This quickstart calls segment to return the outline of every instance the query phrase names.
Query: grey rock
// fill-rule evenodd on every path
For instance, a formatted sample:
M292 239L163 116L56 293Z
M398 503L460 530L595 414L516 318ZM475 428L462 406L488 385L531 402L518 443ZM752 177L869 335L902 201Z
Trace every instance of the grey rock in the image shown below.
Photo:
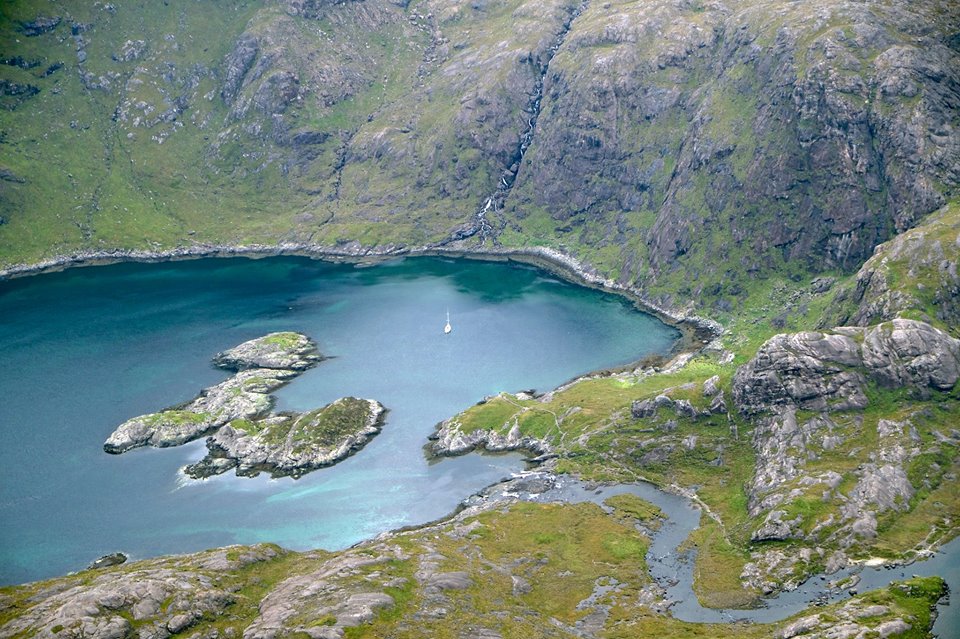
M865 383L868 378L889 387L912 387L921 391L927 388L946 390L952 389L960 376L960 341L925 323L913 320L896 319L870 328L840 327L832 333L810 332L777 335L766 342L751 361L737 370L734 379L734 397L739 409L748 414L764 412L776 406L794 405L802 409L824 411L866 407Z
M467 572L445 572L443 573L433 573L428 575L423 581L424 585L428 588L432 587L441 590L460 590L468 588L473 584L472 580Z
M842 410L865 407L867 403L864 387L866 381L862 372L851 368L861 364L859 346L852 337L814 332L776 335L765 343L750 362L739 368L734 377L733 392L738 408L743 412L751 414L767 411L774 407L791 405L808 410Z
M311 622L321 618L334 618L336 623L325 628L319 637L342 637L344 627L357 626L373 618L377 610L394 605L393 598L373 586L370 582L344 579L361 571L375 568L383 570L393 561L407 558L398 547L380 545L365 548L363 552L347 552L336 555L308 573L290 576L279 583L262 599L256 619L244 630L243 639L273 639L279 636L289 636L303 631L312 637L317 627Z
M4 167L0 167L0 181L22 184L26 183L27 180L25 178L21 177L9 169Z
M713 398L708 409L711 414L723 414L728 412L728 410L723 390L720 390Z
M216 564L220 568L204 567L207 562L234 552L241 553L249 564L269 560L277 555L277 551L267 546L225 548L189 556L144 561L105 573L95 573L85 578L67 578L57 587L39 591L30 600L30 606L0 627L0 636L89 637L100 639L122 639L132 636L134 629L130 619L138 625L139 636L164 638L189 627L202 618L215 618L223 614L235 601L235 596L219 583L219 573L207 574L207 570L236 570L242 563L229 560Z
M874 628L874 630L878 635L882 639L904 633L912 629L912 625L899 618L894 619L883 622Z
M689 401L684 399L674 400L666 395L662 394L650 399L634 401L631 406L631 415L637 419L644 419L656 417L661 409L672 410L678 417L693 418L698 417L698 412Z
M143 56L147 49L147 43L143 40L126 40L118 52L113 55L113 60L121 62L129 62L137 60Z
M192 477L201 477L236 467L238 475L253 476L264 470L274 476L288 476L298 477L317 468L333 465L359 450L381 430L385 409L378 401L341 398L321 409L303 414L285 414L261 419L252 433L230 424L222 426L206 441L210 454L207 459L184 470ZM330 411L336 411L347 404L351 405L350 414L359 412L357 405L364 405L362 421L353 424L348 431L341 423L335 440L331 441L322 426L324 415Z
M432 454L442 456L452 456L464 454L479 448L492 452L500 452L514 450L526 450L538 455L546 455L552 452L550 444L546 441L521 434L519 427L516 423L503 425L510 426L506 433L494 429L486 430L477 430L463 434L459 420L455 417L440 423L437 430L430 438L429 450Z
M206 435L234 420L256 418L269 412L273 405L272 392L321 360L313 341L301 334L286 332L271 334L246 342L215 357L215 363L220 367L239 371L230 378L214 386L202 390L197 398L179 407L137 417L121 424L104 443L104 450L109 453L119 454L140 446L168 447L181 445Z
M906 319L895 319L866 330L863 339L863 363L869 369L871 377L883 385L896 388L905 386L928 387L943 391L952 389L960 376L960 341L925 323Z
M24 35L28 37L33 37L38 36L53 30L61 23L62 18L58 16L48 17L44 16L40 16L31 21L21 23L21 29Z
M128 559L127 555L121 552L117 552L102 556L93 562L88 567L88 569L99 569L124 564Z
M711 397L717 394L719 390L719 375L714 375L706 380L703 384L703 388L702 392L705 397Z
M517 596L527 594L531 591L532 588L529 582L525 578L515 575L511 575L512 587L512 595Z
M272 408L273 401L269 393L296 376L298 372L270 369L255 369L242 371L221 383L203 390L198 398L179 408L136 417L120 425L104 443L104 450L109 453L118 454L140 446L168 447L181 445L205 435L235 419L249 419L266 413Z
M223 85L220 92L221 97L227 105L233 104L240 90L246 76L259 52L259 43L256 37L245 33L237 41L233 49L224 62L225 71Z
M792 520L784 521L783 517L786 513L781 510L772 510L766 517L761 527L754 531L751 537L751 541L781 541L789 539L802 537L802 532L797 530L797 526L802 522L802 517L797 517Z
M214 361L217 366L231 370L261 369L266 368L299 371L306 370L322 360L313 341L305 335L289 332L277 332L250 340L215 356Z

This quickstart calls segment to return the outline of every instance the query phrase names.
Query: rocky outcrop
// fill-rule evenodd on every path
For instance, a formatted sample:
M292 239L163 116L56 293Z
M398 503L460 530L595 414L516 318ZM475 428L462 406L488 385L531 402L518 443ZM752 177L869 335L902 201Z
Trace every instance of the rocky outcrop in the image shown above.
M252 369L243 371L217 385L204 389L196 399L177 408L137 417L121 424L104 443L104 450L109 453L118 454L142 446L165 447L178 446L203 436L235 419L251 419L265 414L274 406L270 393L285 384L297 375L297 371L270 369Z
M248 547L229 547L181 558L171 558L142 562L122 571L111 570L85 578L66 578L54 587L40 590L31 599L31 607L0 627L0 636L85 637L91 639L122 639L133 636L155 639L163 639L186 630L204 620L221 615L238 599L231 585L229 572L248 566L267 562L277 557L280 552L269 546Z
M177 446L201 437L234 420L255 418L266 414L273 406L271 393L322 359L316 351L316 345L308 337L295 333L274 333L249 341L216 356L215 362L219 367L240 371L232 377L217 385L204 389L196 399L175 408L134 418L120 425L104 443L104 451L117 454L142 446L166 447Z
M529 451L538 455L548 455L552 450L549 444L543 440L521 434L519 427L512 427L505 433L494 430L476 430L465 434L460 431L459 425L451 422L444 422L439 426L438 431L430 437L431 441L427 448L431 454L442 456L453 456L465 454L475 450L480 449L490 452L501 452L518 450Z
M316 345L309 337L298 333L288 332L278 332L248 341L215 356L214 363L221 368L240 371L248 369L276 369L298 371L302 371L316 365L323 357L318 353Z
M381 430L385 409L379 402L348 397L339 399L323 408L303 414L281 414L254 421L236 420L218 429L207 441L209 453L205 459L184 469L187 475L200 478L222 473L234 468L239 476L255 476L261 472L268 472L273 476L299 476L316 469L335 464L361 449Z
M441 456L453 456L465 454L478 449L494 452L521 450L528 451L538 455L548 455L553 450L547 441L522 434L519 424L515 421L511 424L506 424L500 429L477 429L465 433L461 422L455 417L439 423L436 432L431 435L427 449L431 454Z
M795 406L804 410L831 411L864 408L867 404L865 390L868 379L890 388L908 387L921 394L929 389L946 390L952 389L960 376L960 341L925 323L913 320L897 319L870 328L842 327L830 332L807 332L777 335L766 342L749 363L738 369L734 379L733 393L738 408L748 414L756 414L783 406Z
M915 632L913 620L909 615L896 616L891 614L891 606L873 603L867 598L861 598L846 603L827 614L820 613L803 616L786 624L774 635L774 639L832 639L870 637L885 639L889 637L910 636ZM902 593L910 593L915 586L909 582L891 585Z
M865 326L896 318L905 312L912 311L928 322L939 322L946 330L960 325L960 276L957 271L960 260L960 207L950 204L920 225L877 247L873 255L860 269L854 282L838 291L834 303L825 314L821 325L832 326L842 324Z
M389 544L367 545L363 552L348 552L332 557L314 570L282 580L260 602L257 616L243 632L243 639L269 639L301 633L316 639L341 639L344 635L344 629L358 626L372 620L378 610L392 607L396 601L385 590L405 586L407 578L391 575L391 567L410 556L399 547ZM351 576L369 572L370 578L366 580L349 580Z
M46 17L48 16L40 16L30 21L21 24L21 30L24 35L28 37L35 37L54 30L61 23L62 19L60 16Z
M224 78L220 93L222 99L229 105L233 103L239 92L245 76L252 66L259 50L258 40L253 36L245 33L236 42L233 49L224 62Z
M960 341L921 321L897 319L871 327L840 327L828 332L808 332L775 336L761 347L754 358L735 373L733 391L737 407L754 420L753 445L757 455L754 473L747 486L748 512L755 521L751 539L754 543L795 540L804 542L823 559L827 554L823 546L844 550L869 543L878 535L878 521L888 513L908 511L919 487L912 484L908 470L913 460L923 453L937 454L938 444L924 443L910 419L865 419L861 410L868 407L868 384L894 391L902 389L920 400L935 392L953 390L960 376ZM758 549L742 575L746 583L766 591L800 583L814 561L798 562L791 554L775 549ZM818 462L836 450L848 450L831 469ZM865 441L869 447L852 447L854 441ZM862 460L860 464L843 461L843 457Z

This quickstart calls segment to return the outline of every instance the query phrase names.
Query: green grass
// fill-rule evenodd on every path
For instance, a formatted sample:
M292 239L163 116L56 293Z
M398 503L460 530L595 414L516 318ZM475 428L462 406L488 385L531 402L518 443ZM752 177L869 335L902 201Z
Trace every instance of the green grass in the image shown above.
M144 419L149 425L156 426L172 425L177 426L203 424L212 420L212 416L208 413L183 410L168 410L145 416Z
M275 346L281 350L286 350L293 349L301 345L305 340L301 334L293 332L281 332L271 334L263 338L262 343L268 345Z
M356 434L365 426L371 415L369 403L365 400L349 397L335 401L324 407L301 414L286 413L259 420L235 420L230 423L232 427L260 439L268 444L277 445L292 444L294 453L317 449L332 449L342 445L346 438Z
M622 494L605 499L604 504L612 508L614 513L620 517L634 520L653 530L658 529L665 516L660 508L634 495L628 494Z

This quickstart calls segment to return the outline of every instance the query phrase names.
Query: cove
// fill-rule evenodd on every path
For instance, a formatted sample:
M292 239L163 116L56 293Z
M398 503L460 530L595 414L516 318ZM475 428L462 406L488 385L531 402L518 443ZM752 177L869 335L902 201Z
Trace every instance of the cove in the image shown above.
M577 375L671 351L680 332L637 310L623 298L566 283L541 270L514 264L432 258L398 260L364 268L288 256L255 260L239 258L92 267L0 283L0 348L5 361L0 390L0 583L18 583L78 570L100 555L122 549L134 559L236 543L273 542L292 549L345 547L389 529L446 516L466 496L522 468L521 455L466 456L430 463L421 449L436 423L492 393L525 389L548 390ZM103 453L102 441L125 419L180 403L228 376L209 363L215 354L248 339L278 330L296 330L312 336L328 359L276 393L278 410L309 410L346 395L378 399L390 410L383 431L355 457L297 480L223 476L199 482L185 480L178 469L204 456L202 440L177 449L140 449L117 457ZM448 308L454 332L442 334Z

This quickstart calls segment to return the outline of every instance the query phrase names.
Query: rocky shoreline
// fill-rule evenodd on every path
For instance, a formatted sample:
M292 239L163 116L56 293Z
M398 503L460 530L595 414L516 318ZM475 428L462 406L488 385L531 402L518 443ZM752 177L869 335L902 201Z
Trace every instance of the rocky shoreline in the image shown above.
M215 357L214 362L218 367L237 372L234 376L214 386L202 390L197 398L173 408L133 418L120 425L108 438L104 444L105 453L118 454L146 445L161 448L182 445L212 432L234 420L255 418L265 415L273 407L273 399L270 394L322 359L313 341L301 334L280 332L248 341Z
M513 249L478 247L453 247L443 244L416 246L389 244L381 246L365 247L355 240L336 247L327 247L307 243L287 242L242 245L220 244L199 244L162 250L120 249L101 251L83 251L67 255L59 255L34 263L16 264L0 269L0 281L80 267L129 262L147 263L219 257L245 257L253 259L281 256L305 257L334 262L352 263L384 260L402 257L456 257L479 260L514 261L542 268L572 283L625 296L643 310L681 331L682 337L674 352L697 350L722 336L724 329L718 322L675 308L666 307L651 300L638 289L603 276L593 267L562 251L542 246Z

